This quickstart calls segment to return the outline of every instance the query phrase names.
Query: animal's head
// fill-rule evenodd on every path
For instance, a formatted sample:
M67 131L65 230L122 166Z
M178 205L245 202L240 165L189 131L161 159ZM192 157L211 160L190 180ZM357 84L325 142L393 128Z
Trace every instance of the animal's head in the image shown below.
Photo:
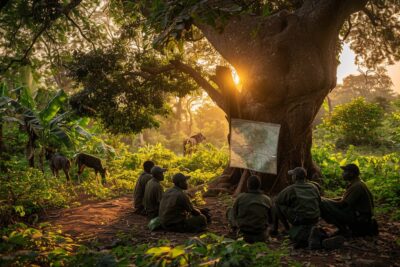
M197 136L198 136L198 140L202 141L206 140L206 138L202 133L198 133Z
M45 148L45 156L46 160L50 160L52 156L55 152L52 148Z

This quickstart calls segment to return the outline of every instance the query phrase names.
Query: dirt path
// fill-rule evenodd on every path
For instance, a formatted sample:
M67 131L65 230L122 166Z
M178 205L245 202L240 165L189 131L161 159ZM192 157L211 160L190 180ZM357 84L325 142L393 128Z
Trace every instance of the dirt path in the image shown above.
M150 232L147 227L148 219L132 213L132 198L127 196L103 202L93 202L74 208L50 211L44 219L54 225L59 225L63 231L84 242L96 239L102 244L110 244L117 239L119 233L129 234L133 244L154 243L161 239L168 239L174 244L182 243L193 235L182 233L174 233L162 231L156 232ZM380 226L380 236L375 238L361 238L348 240L342 249L331 251L290 250L291 258L302 262L307 266L400 266L400 246L395 241L399 242L400 222L390 222L382 218L379 222ZM229 231L225 217L226 204L218 198L206 198L207 206L212 212L213 221L208 231L221 235L226 235ZM271 247L279 247L284 238L272 238L268 241Z
M150 232L147 227L148 222L148 218L133 213L132 202L132 197L126 196L111 200L102 202L84 204L78 207L66 209L49 211L43 220L49 222L53 225L59 225L64 232L82 240L87 241L96 238L102 243L110 242L114 240L119 232L131 234L135 243L149 242L156 241L160 239L169 239L174 243L182 242L188 238L188 234L182 233L174 233L161 231L159 232ZM223 235L227 234L229 230L225 218L225 211L226 205L221 201L216 198L207 198L207 205L212 211L213 221L209 228L210 232L212 232Z

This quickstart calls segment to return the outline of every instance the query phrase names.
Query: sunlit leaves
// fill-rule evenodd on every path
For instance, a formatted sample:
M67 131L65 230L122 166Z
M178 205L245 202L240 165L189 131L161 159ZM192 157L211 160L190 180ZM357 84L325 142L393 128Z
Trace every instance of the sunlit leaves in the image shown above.
M352 144L356 145L361 144L372 144L376 141L377 135L376 129L382 125L382 120L383 110L379 105L365 101L363 98L357 98L349 103L337 106L332 114L327 120L333 130L343 138L347 144Z
M155 115L166 116L170 110L166 103L167 98L172 94L184 95L198 88L182 74L173 70L165 72L158 73L158 69L168 64L153 52L145 54L138 51L132 51L122 46L115 46L108 49L86 53L77 53L69 66L71 76L78 82L76 86L84 88L72 97L70 103L79 114L99 118L109 132L118 133L140 132L142 129L158 127L159 123Z

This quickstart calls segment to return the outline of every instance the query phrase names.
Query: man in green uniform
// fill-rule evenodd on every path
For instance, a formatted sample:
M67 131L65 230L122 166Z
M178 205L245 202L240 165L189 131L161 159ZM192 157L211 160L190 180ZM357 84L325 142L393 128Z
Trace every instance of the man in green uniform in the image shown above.
M160 211L159 215L161 224L163 228L169 231L180 232L197 232L204 231L207 226L207 220L206 216L202 214L200 210L194 207L185 191L188 187L187 179L190 177L177 172L173 177L174 186L166 191L163 195L160 205Z
M277 232L278 228L278 221L280 220L283 224L285 228L289 233L289 236L294 243L295 248L305 247L308 245L308 241L312 227L318 222L320 214L320 209L319 207L321 199L318 188L314 184L306 182L306 178L307 174L305 169L301 167L297 167L294 169L289 171L288 174L292 176L293 184L282 190L278 195L275 201L275 219L273 232ZM291 228L289 225L290 222Z
M272 205L270 198L260 190L261 182L259 177L253 175L248 178L247 183L248 191L238 195L234 203L233 207L227 210L227 215L229 223L233 231L239 230L240 234L242 234L245 241L250 243L259 242L264 242L267 237L267 231L268 223L272 223L272 210L271 212Z
M135 186L133 198L134 200L134 206L135 210L134 213L136 214L145 215L145 212L143 203L143 199L146 185L149 180L152 179L151 170L153 166L154 168L154 162L152 161L145 161L143 165L144 170L139 177Z
M167 170L158 166L154 166L151 170L151 175L152 173L153 178L148 181L145 187L143 202L144 207L147 215L150 220L158 216L159 212L159 208L163 192L163 189L160 182L164 180L164 172Z
M359 177L360 172L358 166L354 164L349 164L342 167L343 172L342 176L345 181L350 182L341 200L322 199L320 207L321 211L321 217L327 222L335 225L338 229L337 235L342 235L347 236L352 235L356 236L373 235L378 235L378 227L375 219L373 219L373 212L374 206L373 197L370 191L364 182Z

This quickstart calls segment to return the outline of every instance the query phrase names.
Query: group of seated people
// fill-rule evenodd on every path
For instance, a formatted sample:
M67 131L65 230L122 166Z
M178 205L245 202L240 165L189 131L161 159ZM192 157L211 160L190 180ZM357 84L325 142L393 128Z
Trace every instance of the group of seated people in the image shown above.
M359 177L360 173L359 168L354 163L341 167L343 171L342 177L348 184L346 191L341 199L334 199L320 198L320 186L316 183L307 180L307 171L301 167L297 167L287 173L292 177L293 184L285 188L272 200L261 189L261 179L254 174L247 179L247 192L241 193L237 196L232 207L227 210L226 215L233 234L237 236L241 236L249 243L266 241L269 235L273 236L278 234L279 222L284 226L283 234L288 234L293 243L295 248L307 247L311 249L318 249L323 248L330 249L340 247L343 243L346 237L354 236L377 235L378 231L377 223L373 216L374 203L372 194L366 185ZM144 171L140 176L135 187L134 198L135 213L147 215L149 219L157 219L164 230L182 232L197 232L204 231L211 219L208 209L199 209L194 207L185 191L188 187L187 179L190 177L177 172L173 177L173 187L164 192L160 183L164 178L165 169L154 165L153 161L145 161L144 166ZM338 228L336 232L330 235L317 225L321 217L327 224L332 224Z
M159 166L154 166L153 161L146 161L143 166L145 170L140 176L136 184L134 192L134 201L135 213L145 215L151 220L156 218L162 228L169 231L182 232L200 232L206 230L207 224L211 222L211 218L208 209L199 209L193 206L188 195L184 190L188 190L188 184L187 179L191 178L180 173L175 174L172 179L174 186L164 192L160 182L164 180L164 173L166 169Z

